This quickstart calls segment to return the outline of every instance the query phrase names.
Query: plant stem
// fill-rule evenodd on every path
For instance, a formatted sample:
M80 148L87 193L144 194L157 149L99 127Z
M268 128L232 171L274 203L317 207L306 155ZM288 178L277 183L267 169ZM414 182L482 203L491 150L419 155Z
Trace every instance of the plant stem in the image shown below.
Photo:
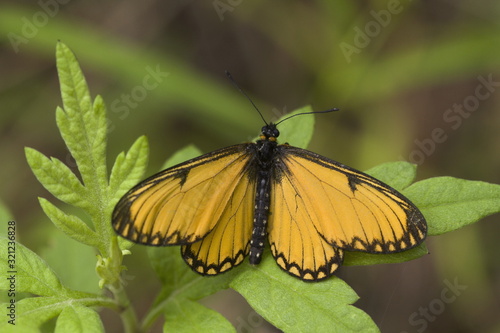
M111 290L113 293L117 302L122 310L120 314L124 327L124 332L129 333L136 333L141 331L139 328L137 317L135 312L133 308L123 287L119 286L118 288L112 288Z

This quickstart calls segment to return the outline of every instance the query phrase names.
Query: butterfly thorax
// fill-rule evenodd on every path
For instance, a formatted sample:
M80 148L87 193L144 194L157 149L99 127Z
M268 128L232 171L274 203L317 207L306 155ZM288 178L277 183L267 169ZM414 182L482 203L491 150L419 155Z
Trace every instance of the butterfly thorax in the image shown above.
M257 147L257 152L258 162L260 167L266 169L271 168L275 149L277 146L277 138L280 134L275 124L271 123L262 128L260 138L256 143Z
M267 237L267 225L269 214L271 185L272 165L277 144L276 138L280 135L274 124L263 126L260 138L256 143L257 149L257 161L258 169L256 173L256 189L252 235L250 243L250 264L258 264L261 260L264 244Z

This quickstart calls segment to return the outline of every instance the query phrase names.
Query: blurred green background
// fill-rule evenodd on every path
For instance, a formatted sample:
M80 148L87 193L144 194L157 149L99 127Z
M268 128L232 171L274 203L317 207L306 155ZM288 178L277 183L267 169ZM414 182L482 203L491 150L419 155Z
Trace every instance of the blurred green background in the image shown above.
M101 94L108 106L110 128L108 150L112 159L141 135L147 135L151 144L150 175L174 152L192 142L205 152L254 138L263 124L256 111L225 77L224 70L228 69L269 121L308 103L317 111L339 106L341 112L318 116L315 135L309 149L363 171L386 161L407 160L419 164L419 179L445 175L500 184L500 3L460 1L272 1L217 0L213 1L114 1L44 0L38 1L3 1L0 5L1 54L0 77L0 157L0 198L18 224L18 240L50 262L66 284L85 290L96 289L95 255L62 236L42 213L36 197L52 198L36 181L25 160L23 148L28 146L60 159L77 170L57 131L54 110L61 103L54 55L57 40L63 41L76 53L89 84L92 95ZM367 312L384 332L500 332L500 267L498 258L500 227L498 214L456 232L427 239L430 255L408 263L370 267L344 267L340 274L361 296L357 305ZM126 260L131 296L142 317L159 289L142 247L135 246L134 255ZM235 292L226 291L209 298L204 303L222 312L242 332L275 332ZM102 312L108 331L120 329L119 316L109 311ZM454 282L467 287L456 291L454 300L442 297ZM76 263L71 254L82 257Z

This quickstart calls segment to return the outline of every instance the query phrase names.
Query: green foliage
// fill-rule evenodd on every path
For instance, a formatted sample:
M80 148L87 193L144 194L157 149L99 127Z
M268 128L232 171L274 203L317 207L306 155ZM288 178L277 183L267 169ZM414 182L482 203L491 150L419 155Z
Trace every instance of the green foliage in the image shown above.
M138 322L121 278L123 254L129 254L130 243L117 238L111 229L110 218L113 207L121 196L142 178L147 163L148 143L144 137L137 139L127 153L119 153L108 176L106 161L107 126L105 105L99 96L92 101L84 77L74 56L64 44L57 43L57 63L64 107L56 109L57 125L66 144L78 167L78 175L56 158L49 158L31 148L26 148L26 158L37 179L55 198L84 212L79 215L64 211L46 199L40 198L41 208L58 229L74 240L95 249L98 253L96 271L100 279L99 286L111 290L111 296L85 292L64 286L56 274L39 256L16 242L17 270L17 291L32 294L40 297L27 297L17 302L18 319L27 331L33 330L56 316L55 329L60 332L103 332L104 328L95 308L106 307L119 311L126 331L146 331L161 314L165 317L164 331L234 332L232 325L220 314L196 302L222 289L232 288L244 296L253 308L274 326L286 332L323 331L339 332L378 331L377 327L367 314L352 305L359 297L341 278L333 277L321 283L306 283L283 273L267 251L261 264L254 267L245 262L239 267L217 277L202 277L192 272L180 257L178 248L149 248L148 252L151 264L162 285L162 289L143 320ZM416 171L415 166L405 162L383 164L367 172L386 182L406 195L420 208L428 220L431 235L452 231L474 222L485 216L500 211L500 186L446 177L432 178L412 184ZM289 120L280 125L283 141L305 148L313 134L314 117L310 115ZM392 255L347 254L345 265L363 265L407 261L428 253L424 244L412 250ZM173 156L164 166L169 166L198 155L200 151L189 145ZM6 253L10 241L6 238L0 238L0 251ZM8 280L1 279L0 289L8 290ZM0 270L7 271L7 262L0 262ZM307 108L294 112L305 112Z
M118 247L116 238L110 226L109 219L112 210L119 197L142 177L147 162L148 148L147 141L142 137L137 140L126 154L122 153L117 157L108 182L105 151L107 138L106 109L99 95L92 103L85 79L73 54L64 44L58 43L56 55L63 103L63 108L56 109L56 118L59 129L68 149L76 162L81 179L68 167L56 158L48 158L32 148L26 148L26 158L37 179L53 196L66 203L82 210L86 219L64 211L44 198L39 199L43 210L57 228L76 241L96 249L100 258L96 270L101 279L100 284L117 293L121 290L119 275L122 268L122 252ZM57 316L56 331L103 331L102 323L93 307L104 306L116 309L120 306L119 297L110 298L97 294L83 292L64 286L52 269L36 254L17 242L16 246L16 293L29 293L41 297L27 297L17 302L17 319L25 325L34 328ZM8 238L1 238L0 245L5 254L9 245ZM8 291L7 280L2 279L1 288ZM6 263L2 261L3 271L8 271ZM71 259L78 262L78 256Z
M16 292L30 293L41 297L28 297L21 300L16 303L16 319L24 326L32 328L36 328L48 320L59 315L67 308L72 308L76 316L86 316L91 312L97 315L90 307L99 306L117 307L111 300L104 299L100 295L82 292L65 287L51 268L39 256L22 245L23 244L15 243L16 257ZM0 250L7 254L8 246L12 246L7 238L0 238ZM5 279L0 279L0 290L9 290L9 280ZM6 261L0 261L0 268L4 272L12 270L8 265ZM5 321L0 322L0 329L4 329L10 325ZM57 320L68 321L67 317L60 318Z
M437 177L424 180L416 183L409 187L403 193L407 195L421 210L426 218L429 222L429 235L437 235L455 230L475 222L487 216L498 212L500 205L500 186L479 181L472 181L448 177Z
M357 294L343 281L337 277L333 277L321 283L306 283L283 272L276 264L269 252L257 267L249 267L233 279L230 286L244 296L251 306L272 324L286 332L374 332L378 331L377 327L367 314L352 305L358 298Z

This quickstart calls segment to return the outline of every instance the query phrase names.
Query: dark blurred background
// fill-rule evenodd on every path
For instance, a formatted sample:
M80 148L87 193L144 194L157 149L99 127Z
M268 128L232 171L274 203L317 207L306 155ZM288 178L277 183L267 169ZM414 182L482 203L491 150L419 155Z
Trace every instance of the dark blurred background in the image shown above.
M94 272L95 255L62 235L43 214L38 204L38 195L54 200L39 184L26 164L23 148L28 146L62 160L77 171L57 130L54 110L61 103L54 54L58 39L73 49L87 78L92 95L101 94L107 103L110 127L108 153L113 158L141 135L147 135L151 146L150 175L174 152L192 142L204 152L254 138L263 123L248 101L229 82L223 73L227 68L270 121L305 104L317 111L339 106L341 112L317 116L316 131L309 149L363 171L386 161L405 160L419 164L419 179L445 175L500 184L500 2L440 1L256 1L234 0L194 1L41 1L3 1L0 5L0 108L0 199L18 223L18 240L48 260L65 283L79 289L96 290L97 277ZM384 332L500 332L499 214L455 232L428 239L429 255L408 263L367 267L344 267L340 274L362 298L355 304L367 312ZM142 317L160 288L146 259L144 249L136 246L127 261L131 296ZM276 331L257 316L238 294L227 290L204 300L205 304L222 312L242 332L271 332ZM120 329L119 316L109 311L102 312L108 331ZM65 260L74 252L83 258L77 262Z

